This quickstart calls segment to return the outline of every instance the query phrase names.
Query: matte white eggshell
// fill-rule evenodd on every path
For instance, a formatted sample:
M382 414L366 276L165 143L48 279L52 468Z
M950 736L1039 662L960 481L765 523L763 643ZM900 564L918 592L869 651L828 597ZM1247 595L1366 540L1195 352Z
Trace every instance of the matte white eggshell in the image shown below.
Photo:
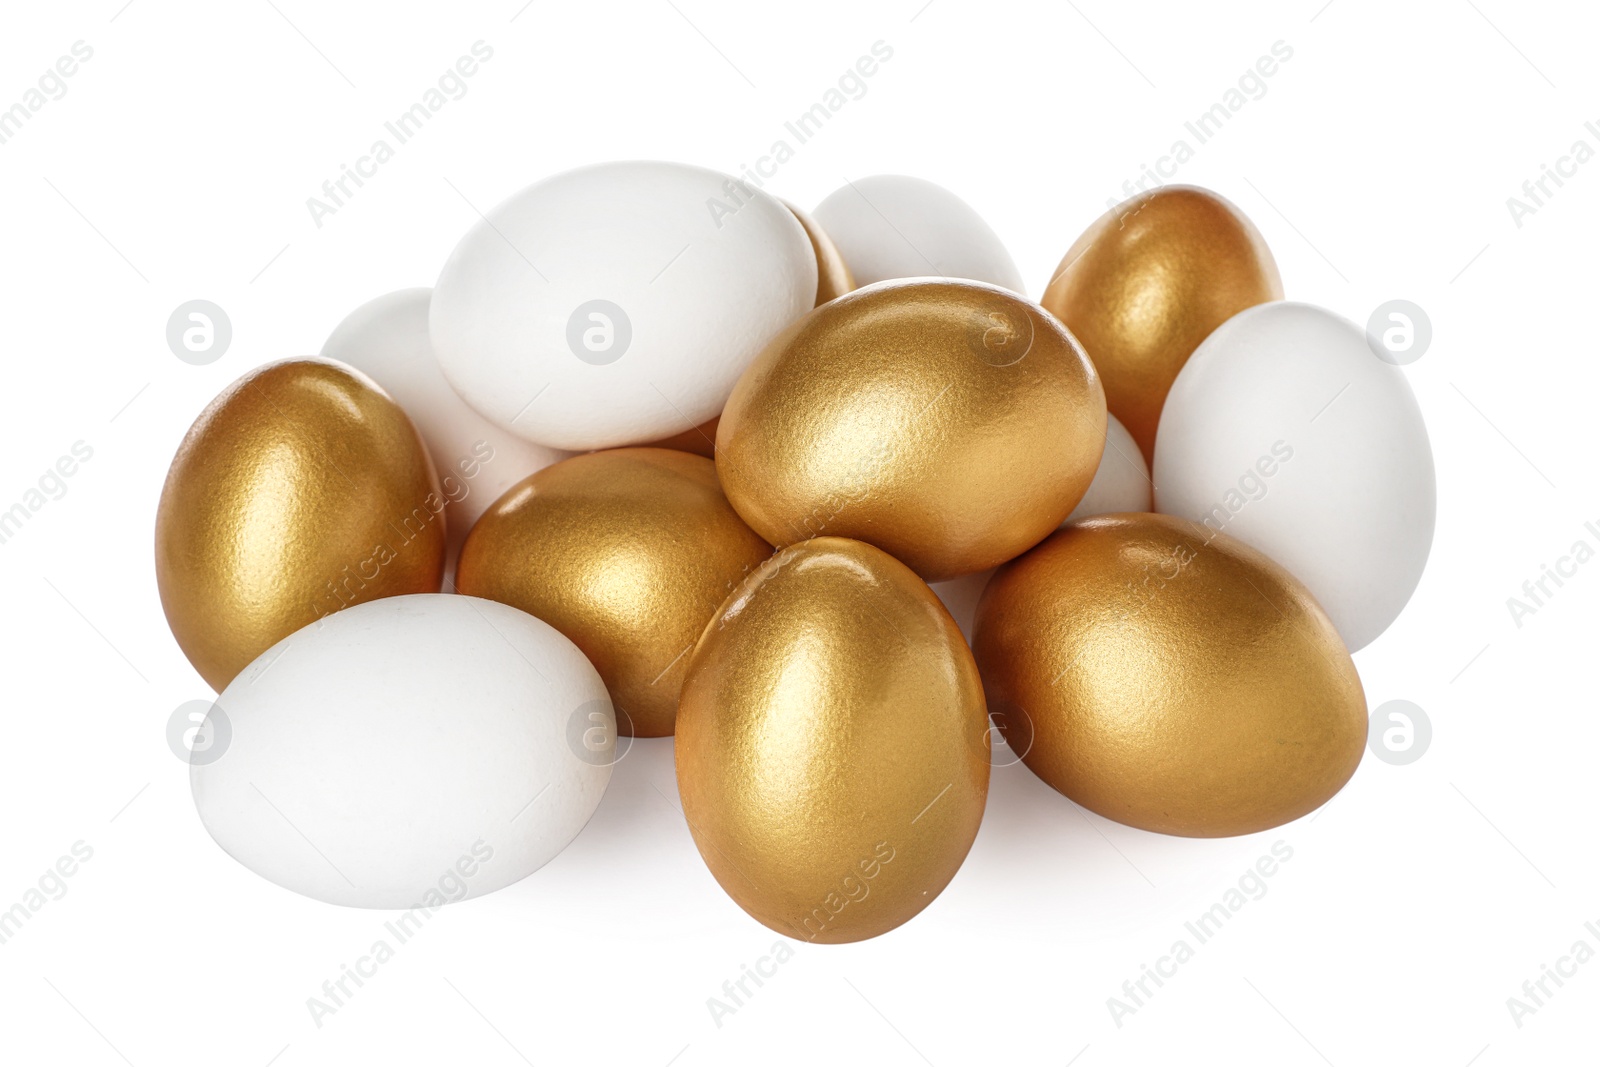
M811 214L836 245L859 286L894 278L937 276L985 281L1026 296L1024 284L1016 265L995 232L971 207L950 191L923 179L900 175L876 175L856 180L831 193Z
M362 305L341 321L323 344L321 356L348 364L366 373L397 401L419 431L434 461L447 505L449 552L452 562L472 525L500 495L527 476L566 457L569 453L530 442L489 422L454 393L439 368L428 333L430 288L412 288L385 294Z
M599 449L675 435L717 416L741 372L770 340L814 305L818 268L810 240L792 212L772 196L712 170L675 163L635 161L600 164L553 176L512 196L472 227L451 254L434 288L429 328L442 370L461 397L495 423L538 444L570 450Z
M1146 512L1152 509L1152 487L1148 469L1138 445L1120 421L1108 413L1104 450L1092 481L1084 496L1062 525L1094 516L1126 512Z
M1149 511L1152 506L1151 484L1141 451L1127 430L1115 417L1108 414L1105 447L1090 486L1079 504L1061 525L1102 514ZM991 569L931 584L930 587L950 613L970 643L972 626L978 600L995 570Z
M227 748L211 762L191 764L192 791L202 822L223 849L264 878L317 900L349 906L408 910L444 886L446 900L480 896L520 880L552 859L576 836L597 808L609 779L615 715L600 676L573 643L535 617L496 602L449 594L416 594L366 602L327 616L265 651L216 700L232 731ZM482 861L464 878L458 863L474 854Z
M1360 327L1325 309L1301 303L1275 302L1244 310L1216 329L1193 353L1172 384L1159 423L1154 456L1155 503L1158 511L1200 521L1262 550L1296 575L1324 607L1350 650L1359 650L1381 634L1400 613L1420 580L1432 542L1436 502L1433 458L1421 412L1403 370L1375 356Z

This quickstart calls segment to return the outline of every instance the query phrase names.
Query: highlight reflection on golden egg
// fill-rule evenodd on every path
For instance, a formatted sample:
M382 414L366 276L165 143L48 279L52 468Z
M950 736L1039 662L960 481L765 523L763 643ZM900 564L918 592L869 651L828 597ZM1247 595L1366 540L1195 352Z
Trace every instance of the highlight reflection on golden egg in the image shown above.
M1220 324L1247 307L1284 297L1277 266L1259 231L1233 204L1211 191L1189 186L1169 186L1136 196L1107 212L1079 237L1062 260L1041 301L1081 342L1103 380L1108 409L1129 430L1150 463L1162 405L1176 375L1195 348Z
M1082 497L1098 466L1105 434L1105 404L1098 378L1081 348L1051 315L1011 292L978 282L919 279L883 282L854 291L814 310L769 345L737 382L719 425L716 462L728 498L754 530L782 546L821 534L862 539L893 554L930 582L985 569L1019 554L1054 530Z
M1143 829L1199 838L1262 831L1307 814L1332 797L1354 773L1366 743L1366 710L1360 679L1332 623L1299 581L1260 552L1198 524L1165 515L1129 513L1074 523L999 570L979 602L973 644L992 714L1013 749L1035 773L1067 797L1104 816Z
M722 495L711 460L684 452L652 448L625 448L574 456L535 473L502 496L476 523L463 546L455 583L459 592L508 604L544 620L576 644L600 672L615 705L619 732L639 736L671 736L689 651L714 612L742 579L772 553L771 547L744 524Z
M362 373L335 362L297 359L267 365L234 382L195 420L175 455L157 508L156 573L161 599L172 633L196 670L219 692L259 654L293 632L342 607L387 596L440 591L445 557L445 500L422 442L406 415L393 400Z
M786 936L826 943L857 941L891 930L920 912L949 883L971 846L982 816L989 778L989 742L981 682L959 630L927 586L899 561L862 542L822 536L780 551L745 580L711 620L692 654L678 714L677 775L685 815L700 852L719 883L747 913Z

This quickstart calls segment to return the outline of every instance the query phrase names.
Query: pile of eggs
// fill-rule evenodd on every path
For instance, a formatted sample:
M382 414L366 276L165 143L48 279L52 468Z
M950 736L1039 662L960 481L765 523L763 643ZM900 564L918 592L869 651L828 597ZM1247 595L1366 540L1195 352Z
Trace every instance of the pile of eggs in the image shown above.
M225 850L267 880L326 902L387 909L434 904L444 883L477 897L528 876L577 836L603 797L621 736L673 738L681 805L701 856L730 897L761 923L804 941L852 942L894 929L937 897L966 858L987 803L992 722L1030 770L1077 804L1136 828L1194 837L1257 832L1314 811L1350 779L1366 745L1366 700L1350 655L1392 623L1417 585L1433 538L1433 465L1421 413L1400 368L1376 356L1362 329L1326 309L1286 301L1271 251L1237 207L1202 188L1163 187L1110 210L1073 245L1035 304L1001 242L969 206L931 182L886 175L846 185L808 214L724 174L676 163L599 164L546 179L495 207L454 248L434 287L380 296L337 325L316 359L288 359L245 374L199 415L173 460L158 510L155 571L177 644L220 696L210 713L228 748L190 766L203 825Z

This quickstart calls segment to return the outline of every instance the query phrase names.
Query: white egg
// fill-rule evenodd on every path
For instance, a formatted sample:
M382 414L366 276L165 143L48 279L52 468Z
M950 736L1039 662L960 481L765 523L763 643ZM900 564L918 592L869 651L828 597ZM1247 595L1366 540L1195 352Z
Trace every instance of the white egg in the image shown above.
M455 247L435 284L429 328L442 370L462 398L498 425L542 445L573 450L604 448L679 434L717 416L742 370L774 336L813 306L817 286L817 262L809 239L796 217L778 199L712 170L666 162L615 162L587 167L546 178L494 208Z
M294 892L339 905L394 909L479 896L517 882L555 857L579 832L596 809L608 783L615 736L614 712L600 677L576 646L546 623L504 604L459 595L417 594L366 602L325 617L264 652L222 692L210 717L213 745L191 764L191 786L202 823L223 849L257 874Z
M431 289L413 288L378 296L350 313L331 333L321 351L322 357L341 361L366 373L397 401L415 425L433 459L446 501L450 559L454 560L468 531L489 505L519 480L567 456L566 452L534 444L491 423L457 396L440 371L427 331Z
M1325 609L1351 651L1362 648L1383 632L1400 613L1420 580L1431 545L1435 520L1435 474L1428 437L1419 407L1402 370L1373 354L1360 327L1326 310L1306 304L1279 302L1248 308L1221 325L1196 350L1175 379L1160 418L1154 456L1155 505L1159 511L1199 521L1265 552L1300 578Z
M1150 480L1141 452L1131 435L1115 417L1108 414L1105 447L1091 484L1079 504L1061 525L1102 514L1149 511L1153 505ZM970 643L972 626L978 601L995 569L991 569L931 584L930 588L940 599Z
M1083 498L1062 524L1096 516L1124 512L1144 512L1152 509L1152 490L1149 472L1137 443L1120 421L1108 413L1104 450L1092 481Z
M997 235L973 209L953 193L927 180L901 175L876 175L855 180L827 196L811 213L839 250L859 286L894 278L937 276L984 281L1026 296L1018 268Z

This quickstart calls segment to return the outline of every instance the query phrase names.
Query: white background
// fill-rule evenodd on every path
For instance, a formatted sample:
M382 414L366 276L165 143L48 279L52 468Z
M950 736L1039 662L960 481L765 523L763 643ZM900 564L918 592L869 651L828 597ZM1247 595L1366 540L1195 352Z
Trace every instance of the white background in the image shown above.
M1518 629L1505 602L1600 519L1595 473L1597 160L1517 227L1505 202L1600 119L1593 51L1600 20L1586 4L1345 0L1214 4L920 0L762 5L711 0L326 5L299 0L99 0L9 6L0 43L0 106L10 106L78 39L95 55L0 153L5 330L0 510L16 502L79 439L94 455L0 552L5 621L0 909L11 906L80 839L94 855L0 952L0 1060L89 1064L608 1063L1158 1064L1496 1064L1593 1062L1600 961L1588 963L1518 1028L1505 1001L1600 923L1594 661L1600 561L1587 566ZM806 946L719 1028L705 1004L777 940L724 896L699 859L677 805L669 741L642 743L620 765L596 819L549 867L504 892L446 909L319 1029L305 1002L380 937L385 914L329 907L279 890L224 855L204 833L163 729L175 706L210 695L165 629L151 567L154 505L175 444L210 397L253 365L315 350L344 313L382 291L429 283L475 213L544 174L595 160L654 156L734 170L753 161L880 39L894 56L767 187L808 207L849 178L898 171L936 180L974 204L1008 243L1035 296L1080 229L1281 39L1294 55L1177 177L1222 191L1254 218L1276 253L1288 293L1362 321L1383 300L1410 298L1432 316L1433 348L1408 370L1432 435L1439 480L1439 529L1426 576L1399 623L1356 657L1371 707L1400 697L1426 709L1435 738L1420 761L1393 767L1369 755L1348 787L1319 814L1259 837L1203 842L1154 836L1083 813L1019 766L997 769L983 828L965 866L941 898L899 931L851 947ZM495 57L347 206L315 228L304 204L480 38ZM1294 855L1216 938L1119 1028L1106 1004L1280 839ZM213 366L184 365L165 346L167 315L192 298L215 300L232 316L233 347Z

